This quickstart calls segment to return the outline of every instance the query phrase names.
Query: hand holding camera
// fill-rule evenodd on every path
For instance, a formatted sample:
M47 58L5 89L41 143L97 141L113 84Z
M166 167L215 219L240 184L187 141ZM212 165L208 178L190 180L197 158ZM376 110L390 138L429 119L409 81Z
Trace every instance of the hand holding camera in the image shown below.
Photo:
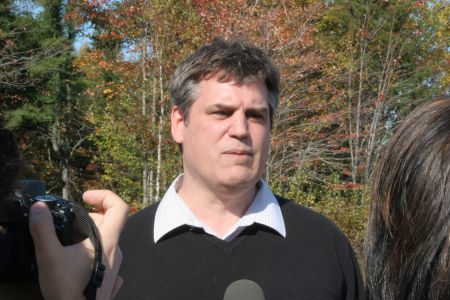
M89 218L88 214L76 203L54 196L46 195L43 186L39 181L19 181L19 187L13 195L8 200L1 219L3 231L0 235L0 251L3 255L0 261L0 282L28 282L39 274L39 284L44 299L85 299L87 290L91 295L88 299L97 296L97 299L110 299L114 295L121 283L121 279L116 278L122 258L120 250L117 245L119 236L126 219L128 210L127 206L118 196L111 192L103 190L86 192L83 196L85 202L95 207L99 213L91 213ZM9 295L15 295L13 290Z
M88 283L92 269L92 264L94 260L94 247L89 239L85 239L83 242L68 246L62 246L55 233L50 211L44 203L37 203L32 206L30 213L30 230L34 240L37 264L39 272L39 281L42 293L45 299L84 299L83 291ZM116 279L122 256L117 244L119 237L127 216L128 206L116 195L108 190L87 191L83 196L83 200L97 209L99 213L90 214L96 224L103 246L103 262L106 268L102 286L97 292L97 299L111 299L121 284L121 279Z
M128 206L113 192L103 190L86 192L83 196L84 201L96 208L97 213L88 214L73 202L52 196L45 196L45 188L41 182L31 181L17 189L16 180L22 167L18 148L10 131L0 125L0 299L41 299L41 294L47 299L83 299L88 282L99 283L102 273L104 277L100 289L90 288L89 292L99 299L111 299L122 281L117 275L122 258L118 243L119 236L127 218ZM103 273L100 264L106 266ZM98 253L101 246L103 251ZM39 276L39 285L36 283Z

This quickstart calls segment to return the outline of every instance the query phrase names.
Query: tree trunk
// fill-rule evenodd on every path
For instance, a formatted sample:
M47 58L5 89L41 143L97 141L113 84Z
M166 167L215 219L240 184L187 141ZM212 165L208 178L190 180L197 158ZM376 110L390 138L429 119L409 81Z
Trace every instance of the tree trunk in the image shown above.
M144 35L142 41L142 50L141 48L142 56L142 61L141 65L142 75L142 93L141 97L142 103L142 116L145 123L147 113L147 109L146 111L147 103L147 75L146 71L147 55L147 46L148 42L147 33L147 23L145 23L144 28ZM150 196L151 192L150 193L149 175L150 171L149 162L148 151L145 147L146 143L142 140L142 147L145 149L142 149L143 157L142 156L143 162L142 185L143 197L142 201L144 206L148 206L152 200Z
M62 193L62 197L65 199L70 200L70 182L69 169L68 160L66 157L62 157L61 160L61 171L62 177L61 177L63 184Z
M163 117L165 112L164 109L164 96L163 83L162 60L162 49L159 53L159 59L160 61L159 68L160 102L160 112L159 121L158 138L157 155L157 159L156 182L156 186L155 199L157 202L160 198L160 185L162 157L161 153L162 147L163 121Z

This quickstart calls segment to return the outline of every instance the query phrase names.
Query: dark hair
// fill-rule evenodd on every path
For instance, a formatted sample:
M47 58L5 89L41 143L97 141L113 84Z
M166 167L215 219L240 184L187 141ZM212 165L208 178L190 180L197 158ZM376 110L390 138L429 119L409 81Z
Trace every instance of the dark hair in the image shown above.
M200 48L186 58L178 67L175 72L170 84L170 91L173 105L179 107L186 120L189 114L189 110L196 97L198 82L204 78L211 75L219 75L219 80L225 82L229 80L234 80L239 83L244 82L252 82L256 80L260 80L265 83L269 97L270 118L272 123L274 113L278 105L279 93L279 73L277 68L269 57L259 48L243 40L232 40L228 41L220 38L215 38L211 43Z
M1 201L8 195L12 192L13 185L20 171L22 165L20 159L19 151L15 141L12 133L8 130L0 127L0 208L1 206Z
M424 300L429 299L450 299L450 270L449 266L450 228L450 98L427 103L413 111L399 128L387 147L374 176L368 231L366 238L366 268L369 299Z

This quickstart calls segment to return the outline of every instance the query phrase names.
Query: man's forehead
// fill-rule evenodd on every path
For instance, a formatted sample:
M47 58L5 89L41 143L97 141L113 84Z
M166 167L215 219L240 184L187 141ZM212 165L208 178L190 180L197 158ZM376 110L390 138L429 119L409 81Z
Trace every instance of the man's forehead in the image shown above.
M267 99L268 97L268 90L266 85L264 81L263 80L256 77L247 77L241 80L239 80L234 77L233 78L230 74L228 77L221 77L221 74L214 73L207 76L203 77L197 82L197 86L198 88L203 85L207 83L214 82L222 83L223 84L228 83L228 84L240 87L241 86L248 86L253 85L261 87L264 92L263 92L265 95Z
M230 86L240 88L245 94L244 99L252 101L247 102L253 106L264 107L270 107L268 91L266 87L263 83L259 81L241 82L237 82L233 80L227 81L220 81L216 78L212 77L213 78L205 79L199 82L195 98L199 100L199 97L205 97L209 99L210 105L219 104L232 106L235 99L235 90L229 88ZM265 101L261 101L262 98Z

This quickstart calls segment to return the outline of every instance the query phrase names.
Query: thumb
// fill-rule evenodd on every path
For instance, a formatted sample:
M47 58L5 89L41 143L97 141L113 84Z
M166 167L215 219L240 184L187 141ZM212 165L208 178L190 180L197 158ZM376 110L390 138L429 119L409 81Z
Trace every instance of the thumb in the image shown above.
M33 238L36 252L36 254L44 255L54 253L54 251L62 246L57 238L51 214L46 204L41 202L37 202L31 206L30 211L29 223L30 227L30 231Z

